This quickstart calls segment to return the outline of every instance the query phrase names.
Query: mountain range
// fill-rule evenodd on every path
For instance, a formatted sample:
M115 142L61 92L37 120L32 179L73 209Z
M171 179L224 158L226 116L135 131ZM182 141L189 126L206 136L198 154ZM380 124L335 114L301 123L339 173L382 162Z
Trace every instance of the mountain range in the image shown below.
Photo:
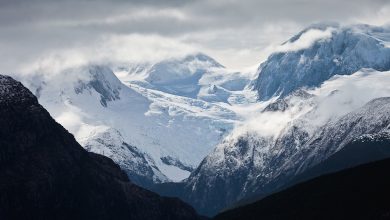
M310 26L278 47L259 67L255 72L248 73L229 70L208 55L197 53L168 59L153 63L130 63L90 64L63 69L58 72L35 71L27 74L15 74L16 78L29 88L56 121L66 128L87 151L109 157L117 163L131 181L164 196L177 197L190 204L202 215L213 216L224 210L261 199L297 183L325 174L386 158L389 153L384 143L377 148L353 144L360 140L389 136L390 126L390 28L364 25L351 25L347 26L318 24Z
M260 66L254 89L259 93L260 100L264 98L261 84L267 68L276 68L278 73L273 74L265 81L276 82L284 67L286 56L292 63L299 63L302 54L306 54L307 64L301 64L285 73L291 76L297 86L293 88L288 88L288 93L273 93L268 101L264 101L262 110L242 126L237 126L201 163L188 179L180 183L168 183L157 186L155 190L164 195L177 196L191 204L203 214L211 216L226 208L251 197L264 197L288 185L292 179L344 148L347 144L365 135L389 132L390 125L389 80L390 73L388 69L390 60L385 58L389 55L389 50L382 40L372 36L382 34L382 39L389 34L382 29L363 26L341 27L337 29L333 26L328 28L314 26L304 31L301 35L313 30L320 31L332 30L326 39L318 39L309 46L294 51L290 50L271 55L269 59ZM346 72L332 77L332 69L327 68L328 60L315 58L320 54L332 52L337 54L338 50L332 49L341 36L353 36L353 39L343 39L347 43L357 38L363 42L370 38L369 42L375 42L376 49L369 50L369 57L381 57L374 60L354 59L354 63L347 62L341 63L339 68L343 66L354 66L359 60L359 67L364 68L356 72ZM322 66L328 78L323 79L317 87L306 80L305 74L324 75L312 66ZM355 45L341 44L347 58L349 53L358 56L363 49ZM379 59L383 65L377 69L373 69ZM292 37L290 44L299 41L299 37ZM374 160L374 156L365 158L366 162ZM296 75L302 76L304 80L294 79ZM369 149L359 152L364 155Z

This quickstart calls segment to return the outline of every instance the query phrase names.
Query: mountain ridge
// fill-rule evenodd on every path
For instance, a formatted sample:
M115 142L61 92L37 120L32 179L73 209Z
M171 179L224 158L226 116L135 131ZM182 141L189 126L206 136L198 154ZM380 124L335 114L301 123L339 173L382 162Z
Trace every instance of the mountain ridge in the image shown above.
M130 182L125 174L112 160L100 155L85 151L75 140L73 136L51 118L50 114L39 104L37 98L24 86L10 77L0 75L0 171L0 192L0 217L6 219L137 219L198 219L196 212L189 206L174 198L164 198L141 188Z
M388 219L390 212L387 202L390 191L387 186L390 180L386 171L390 166L390 159L384 159L362 164L320 176L294 185L275 193L256 202L229 210L217 215L214 219L287 219L347 219ZM370 148L373 139L362 138L350 144L350 148L357 148L353 145L365 145L365 148ZM384 148L390 148L390 139L385 139L382 143Z

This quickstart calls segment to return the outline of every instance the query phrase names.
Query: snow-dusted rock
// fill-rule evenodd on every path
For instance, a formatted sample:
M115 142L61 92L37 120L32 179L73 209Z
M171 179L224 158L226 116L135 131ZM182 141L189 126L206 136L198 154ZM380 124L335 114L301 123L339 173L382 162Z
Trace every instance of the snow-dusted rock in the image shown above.
M178 196L190 203L203 214L212 215L242 199L256 195L266 195L284 186L295 176L300 174L334 154L355 139L365 135L373 135L389 131L390 125L390 80L390 71L382 72L371 70L362 70L351 75L336 76L322 84L319 88L308 90L298 90L283 98L276 99L270 102L266 102L262 111L254 112L255 116L237 126L202 162L196 170L191 173L190 177L179 185L163 187L161 192L165 195Z
M182 190L181 194L175 194L171 192L164 192L168 195L178 195L191 204L202 213L208 215L213 215L224 208L237 202L242 199L257 195L266 195L289 183L292 178L328 158L353 140L363 135L374 134L389 131L390 125L390 97L373 99L363 107L340 118L331 121L313 132L307 132L303 123L299 120L286 127L279 137L264 137L255 133L248 133L237 138L228 139L219 144L213 152L203 160L201 164L181 186Z
M155 164L153 159L145 153L141 151L136 147L130 145L125 142L121 134L116 130L112 128L98 127L85 139L80 141L80 143L86 150L109 157L120 166L134 183L147 187L155 183L164 182L169 179L161 172Z
M285 96L297 89L307 87L315 87L335 75L348 75L357 71L362 68L371 68L381 71L390 70L390 48L386 46L386 42L390 41L390 30L386 28L363 25L342 26L334 25L314 25L304 30L286 42L259 67L255 88L258 92L260 100L266 100L274 96Z

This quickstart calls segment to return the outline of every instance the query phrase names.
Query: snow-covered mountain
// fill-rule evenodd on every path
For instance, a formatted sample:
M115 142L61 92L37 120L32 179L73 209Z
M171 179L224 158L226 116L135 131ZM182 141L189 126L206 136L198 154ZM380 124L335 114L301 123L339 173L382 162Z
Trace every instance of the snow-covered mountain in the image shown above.
M316 25L305 30L285 43L260 66L255 84L260 99L259 103L248 105L246 109L258 109L254 111L248 111L244 120L237 123L234 130L216 146L213 153L207 156L189 178L179 184L164 184L158 189L162 194L180 197L191 204L203 214L212 215L244 198L259 194L266 195L284 186L295 176L327 158L355 139L363 135L389 132L390 120L390 100L390 96L390 50L388 42L390 41L390 29L360 25L343 27L335 25Z
M255 87L261 100L266 100L274 96L280 96L284 97L294 90L304 87L315 87L335 75L348 75L357 71L362 68L371 68L381 71L390 70L390 48L388 43L390 40L390 28L367 26L369 25L357 25L345 26L320 24L309 27L287 41L278 48L276 52L269 57L258 69L259 74Z
M301 95L305 92L294 93L284 99L285 107L279 109L262 111L256 120L259 128L249 127L245 129L238 127L215 148L214 152L207 156L196 170L183 183L172 185L163 185L160 192L165 195L178 196L191 204L203 214L213 215L242 199L256 195L266 195L284 186L295 176L326 159L352 141L363 135L390 132L390 72L378 72L371 70L367 70L348 76L335 77L318 89L305 91L308 95ZM278 124L279 117L283 119L284 125L275 125L273 131L264 132L271 128L272 123ZM377 87L375 92L370 86L363 85L371 85ZM356 89L351 89L348 85L355 85ZM269 109L269 104L263 109ZM386 98L374 98L378 97L387 96ZM355 94L351 97L350 92Z
M114 160L117 164L121 165L121 168L126 171L130 179L142 186L150 187L152 184L169 180L163 175L156 165L154 161L148 154L141 151L137 148L126 143L120 133L113 128L105 127L94 129L88 137L80 142L84 148L90 152L92 152L106 156Z
M306 29L285 43L260 66L256 75L230 71L205 54L196 54L178 58L172 58L155 63L126 63L103 65L88 65L68 68L58 73L41 72L17 77L38 96L40 102L58 122L71 132L82 145L90 151L108 156L121 166L134 182L170 196L178 196L195 207L201 214L212 215L241 199L260 194L265 195L284 186L295 176L326 159L352 141L363 136L389 132L390 99L382 97L390 97L390 29L360 25L343 27L336 25L316 25Z
M113 66L101 65L92 65L69 68L57 73L36 73L18 76L39 98L40 103L49 111L54 118L73 134L76 138L87 150L110 157L124 169L132 180L141 185L148 187L152 184L170 181L179 181L189 176L190 173L213 148L233 127L236 121L240 118L230 106L228 98L232 96L231 102L246 100L242 98L252 93L248 88L245 92L241 91L250 80L236 72L230 72L211 58L201 54L197 54L178 59L172 59L149 66L145 64L125 68L124 65ZM222 99L217 91L210 91L216 97L207 99L202 91L210 87L221 88L229 94ZM201 95L194 94L190 95L184 87L197 87L196 91Z
M212 58L202 53L198 53L193 55L188 55L181 58L172 58L153 64L143 63L145 64L124 64L113 67L115 74L124 82L129 85L137 85L141 87L155 90L174 95L207 101L208 102L240 103L246 98L243 92L245 88L251 81L250 75L228 70Z

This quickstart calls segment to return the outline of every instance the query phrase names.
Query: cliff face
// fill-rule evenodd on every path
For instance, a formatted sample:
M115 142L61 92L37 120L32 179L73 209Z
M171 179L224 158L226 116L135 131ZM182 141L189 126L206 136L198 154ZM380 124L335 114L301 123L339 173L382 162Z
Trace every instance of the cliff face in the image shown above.
M84 150L64 128L53 120L49 114L38 102L35 96L20 83L9 77L0 75L0 219L7 219L198 219L197 214L191 207L177 199L161 197L131 183L124 172L110 159Z

